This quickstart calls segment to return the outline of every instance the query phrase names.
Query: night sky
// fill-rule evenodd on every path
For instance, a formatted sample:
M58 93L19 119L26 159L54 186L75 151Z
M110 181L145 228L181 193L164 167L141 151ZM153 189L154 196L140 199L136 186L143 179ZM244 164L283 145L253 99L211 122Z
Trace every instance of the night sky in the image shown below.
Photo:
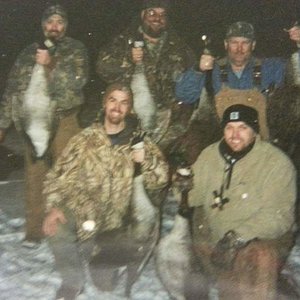
M118 33L139 13L142 0L79 0L57 1L31 0L0 0L0 95L2 94L8 72L18 53L27 45L40 38L40 21L43 10L50 4L57 3L64 5L69 15L69 27L68 34L73 37L82 41L89 48L92 71L92 77L95 76L93 70L98 49ZM294 45L289 40L282 28L289 28L298 18L300 21L300 0L173 0L171 15L172 25L198 55L202 52L201 36L205 34L211 37L213 49L217 56L223 55L223 37L227 25L238 20L245 20L254 24L257 34L257 46L256 53L260 56L283 56L288 57L294 49Z

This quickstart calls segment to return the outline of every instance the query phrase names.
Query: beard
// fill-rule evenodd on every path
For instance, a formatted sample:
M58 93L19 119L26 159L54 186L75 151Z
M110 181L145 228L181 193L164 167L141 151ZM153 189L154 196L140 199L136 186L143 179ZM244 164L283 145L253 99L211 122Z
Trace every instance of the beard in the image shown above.
M114 125L118 125L124 122L125 116L122 114L114 114L116 111L113 110L106 113L106 118L109 123Z
M157 38L161 37L164 32L166 31L166 27L161 27L157 29L153 29L150 25L143 23L142 26L143 32L152 38Z

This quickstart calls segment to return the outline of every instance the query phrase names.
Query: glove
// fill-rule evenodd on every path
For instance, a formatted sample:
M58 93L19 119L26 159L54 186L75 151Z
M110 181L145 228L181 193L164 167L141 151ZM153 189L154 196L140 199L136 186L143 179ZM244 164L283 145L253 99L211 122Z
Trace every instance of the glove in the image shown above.
M143 147L144 138L146 134L146 132L141 132L136 135L135 135L131 141L131 148L134 149L142 149Z
M242 240L235 231L231 230L224 235L224 237L220 240L219 240L213 251L211 255L211 262L216 266L223 269L227 270L231 270L233 266L234 261L239 250L247 245L249 242Z
M172 177L172 183L173 187L177 189L179 192L190 191L193 187L193 175L192 170L188 167L184 167L186 168L178 168Z
M131 141L131 149L135 150L139 150L144 148L144 138L146 134L146 132L141 132L136 135L135 135ZM135 165L134 177L139 176L141 173L141 164L136 162Z
M189 166L185 166L181 168L178 168L172 177L172 187L174 188L175 196L178 192L180 198L178 210L178 214L187 219L190 219L192 215L193 211L188 205L188 195L189 191L193 188L193 173L190 167Z

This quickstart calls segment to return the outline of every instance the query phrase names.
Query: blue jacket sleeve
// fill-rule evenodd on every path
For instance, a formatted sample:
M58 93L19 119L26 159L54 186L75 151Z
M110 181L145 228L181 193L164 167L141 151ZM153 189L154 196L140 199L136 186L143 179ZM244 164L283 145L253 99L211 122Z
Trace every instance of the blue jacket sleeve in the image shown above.
M199 98L203 87L204 87L205 81L205 74L200 72L195 71L192 67L190 69L183 73L179 75L176 81L176 84L175 91L177 99L182 102L188 104L192 104L196 102Z
M269 58L265 59L262 65L262 87L263 89L267 88L272 84L276 85L275 86L275 87L279 87L283 85L285 77L286 69L286 60L285 60L281 58Z

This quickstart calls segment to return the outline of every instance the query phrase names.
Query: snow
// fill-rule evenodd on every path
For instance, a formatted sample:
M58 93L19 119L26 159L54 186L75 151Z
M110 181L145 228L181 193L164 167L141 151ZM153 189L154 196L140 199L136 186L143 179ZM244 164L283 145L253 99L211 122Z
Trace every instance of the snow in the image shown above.
M55 271L54 264L54 259L48 246L47 241L43 241L39 248L33 249L22 247L22 242L24 238L24 218L19 218L9 219L2 210L0 213L0 270L0 299L6 300L17 300L34 299L47 300L54 299L56 291L59 287L61 282L59 274ZM138 280L134 285L132 289L132 299L140 300L155 299L159 300L170 299L160 283L156 275L153 259L151 259ZM104 299L125 299L124 294L124 289L126 277L125 272L121 277L120 282L114 292L110 293L99 292L93 285L89 276L88 269L86 266L85 271L86 271L87 283L83 294L77 298L81 300Z
M59 288L61 281L59 274L55 271L53 256L48 246L47 241L43 241L41 245L35 249L26 248L21 245L24 238L24 218L9 218L1 209L0 217L0 300L25 300L29 299L50 300L55 298L56 290ZM165 291L156 275L153 257L147 265L138 280L133 286L131 299L136 300L160 300L169 299L167 292ZM99 299L104 300L125 299L124 294L124 290L126 277L125 272L121 276L120 281L115 291L111 293L98 291L93 285L86 266L85 268L87 280L84 293L76 298L80 300L88 300ZM5 194L4 190L12 188L9 183L0 187L1 195Z

